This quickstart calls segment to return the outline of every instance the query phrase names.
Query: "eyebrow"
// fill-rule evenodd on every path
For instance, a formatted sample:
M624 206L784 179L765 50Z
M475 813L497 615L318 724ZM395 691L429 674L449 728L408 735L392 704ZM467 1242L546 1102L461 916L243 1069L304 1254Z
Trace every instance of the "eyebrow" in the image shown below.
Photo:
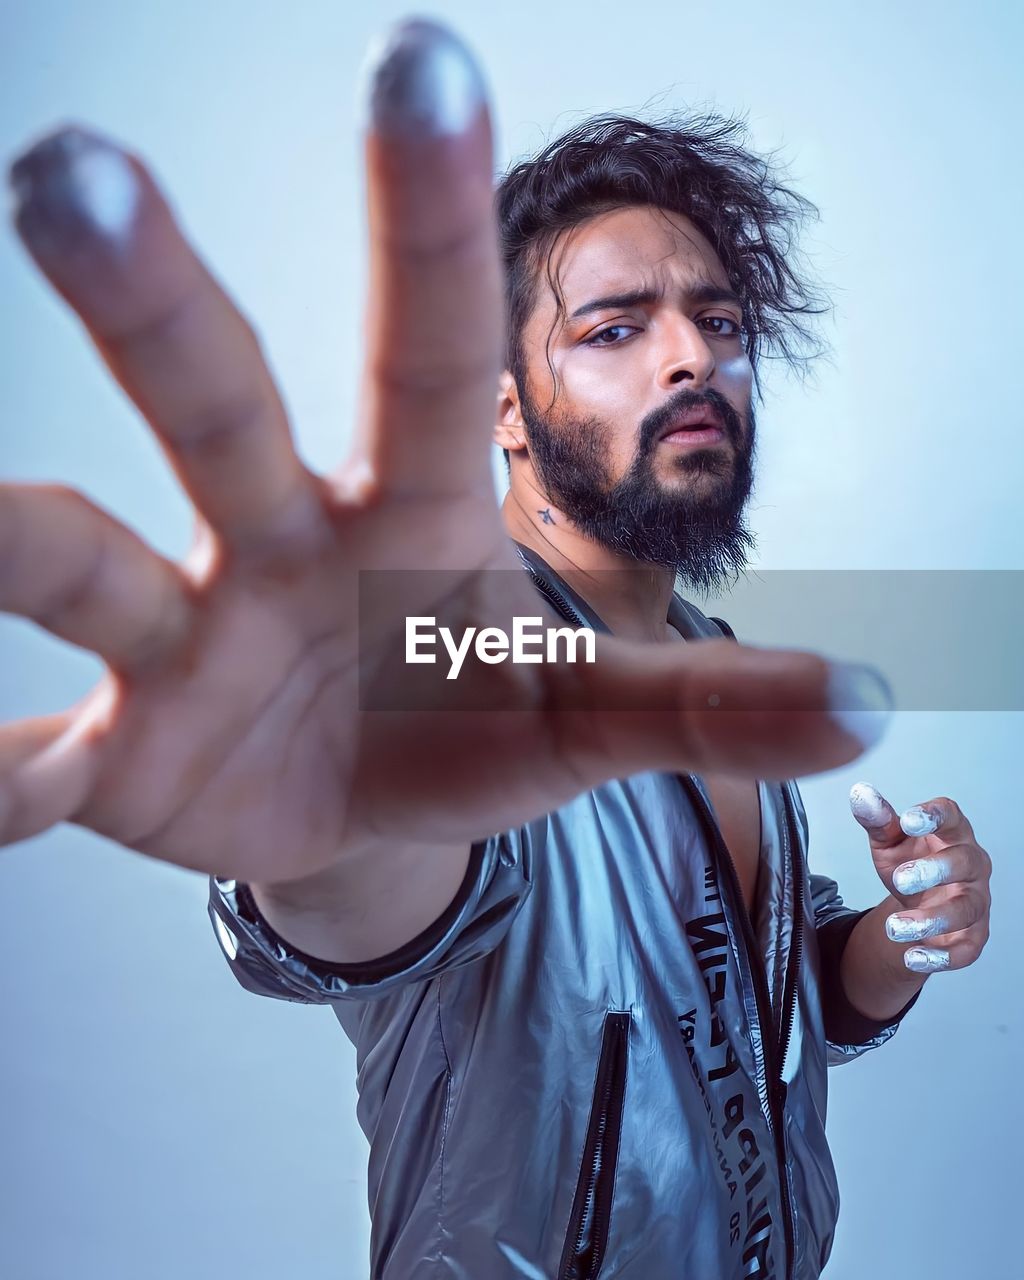
M663 296L661 292L648 287L611 294L589 301L572 312L569 319L574 320L591 312L609 309L624 309L640 305L651 305L659 301ZM744 299L732 290L718 285L710 281L699 281L688 292L688 296L693 303L700 304L725 302L734 304L744 311Z

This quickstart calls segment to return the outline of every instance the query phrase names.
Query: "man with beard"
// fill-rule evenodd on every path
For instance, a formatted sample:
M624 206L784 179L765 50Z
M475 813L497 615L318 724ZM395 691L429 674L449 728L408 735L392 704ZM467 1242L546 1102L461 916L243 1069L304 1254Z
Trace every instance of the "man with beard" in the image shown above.
M506 371L496 439L511 454L505 520L510 533L565 566L583 570L658 566L662 600L654 611L662 620L675 575L686 586L707 594L744 567L753 536L743 521L743 509L752 489L755 423L752 402L753 367L748 354L742 295L733 291L717 254L690 218L652 203L586 215L557 241L567 321L559 321L553 291L543 287L527 323L517 334L516 376ZM617 146L627 153L641 140L679 149L678 132L626 119L600 118L557 143L566 155L580 148L583 134L603 136L606 153ZM538 381L552 407L543 412L536 403Z
M754 475L753 387L762 344L791 355L811 300L789 264L786 232L800 205L721 122L598 120L578 127L502 180L494 237L488 112L480 74L464 46L441 27L402 23L375 55L367 145L371 277L365 393L351 458L334 474L316 477L296 456L282 403L251 330L187 244L147 167L108 140L75 128L44 138L13 166L18 232L167 449L198 514L194 549L174 565L89 501L60 488L4 485L3 606L102 656L107 668L95 691L69 711L7 726L0 744L0 823L7 842L69 819L154 857L210 873L210 918L233 973L252 992L330 1007L357 1049L360 1122L370 1143L371 1275L382 1280L752 1276L811 1280L829 1257L839 1203L825 1132L826 1069L887 1041L920 993L929 964L970 964L983 944L989 862L955 803L941 796L902 820L867 785L853 797L888 897L867 912L845 908L834 881L811 872L796 776L850 762L879 735L890 704L878 675L805 653L745 648L674 589L675 576L702 590L741 568L752 539L741 518ZM538 612L601 631L593 667L475 665L464 678L478 705L461 710L444 679L424 689L399 658L408 617L497 625ZM918 922L941 900L944 951L916 953L885 935L894 908ZM508 451L511 486L499 521L484 429L499 383L497 441ZM955 900L921 890L969 880ZM503 369L500 237L506 272Z

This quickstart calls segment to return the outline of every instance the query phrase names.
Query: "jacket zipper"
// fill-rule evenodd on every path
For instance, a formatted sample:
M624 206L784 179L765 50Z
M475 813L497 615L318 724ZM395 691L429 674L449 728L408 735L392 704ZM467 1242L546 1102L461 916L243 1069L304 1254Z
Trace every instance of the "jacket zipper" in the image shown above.
M547 582L527 560L524 556L520 556L534 585L567 620L573 622L579 627L590 627L591 623L587 622L571 604Z
M558 1272L558 1280L596 1280L601 1268L607 1241L624 1103L630 1012L608 1012L605 1017L601 1050L579 1177Z
M797 974L802 953L803 931L803 860L795 855L798 848L797 829L787 783L783 783L780 788L784 804L791 856L794 886L794 908L793 941L791 961L787 969L784 987L783 1018L778 1060L780 1075L784 1068L791 1036L797 985ZM788 1091L785 1082L780 1079L783 1090L783 1105Z
M789 961L785 978L782 1018L777 1045L772 1042L774 1027L766 978L760 964L755 962L757 946L749 916L744 903L734 863L706 801L690 775L679 775L707 830L719 865L727 874L747 953L748 966L753 976L758 1025L761 1042L764 1047L765 1073L769 1081L768 1098L762 1097L762 1105L774 1138L783 1208L786 1261L785 1277L792 1276L795 1248L795 1226L789 1190L783 1109L788 1091L781 1072L792 1031L793 1011L802 927L802 869L796 856L791 815L784 785L782 790L789 832L795 891L794 934L797 942Z
M781 1075L791 1036L799 965L802 951L803 913L802 860L796 856L796 828L785 783L781 787L787 826L794 887L793 947L787 960L782 1015L777 1045L773 1054L771 1039L765 1040L764 1028L774 1031L769 990L762 966L754 962L757 946L733 861L712 814L692 775L679 776L710 836L719 866L725 869L740 922L750 970L753 975L759 1033L764 1050L766 1078L770 1075L769 1095L761 1097L763 1109L774 1137L783 1206L787 1280L792 1274L795 1249L795 1225L789 1191L783 1110L789 1090ZM535 585L563 615L580 626L591 625L537 571L520 551L519 556ZM576 1280L577 1273L564 1273L560 1270L558 1280ZM571 1265L573 1254L563 1259L563 1267ZM578 1280L590 1280L581 1275Z
M798 845L797 827L788 783L781 783L780 790L784 804L793 872L795 908L794 915L793 946L795 953L792 965L788 968L784 983L783 1012L778 1053L779 1084L783 1108L788 1094L788 1089L782 1077L791 1036L799 965L803 938L803 861L794 855ZM710 618L723 633L736 640L735 633L729 625L719 618ZM742 898L735 875L733 880L738 902L742 905ZM735 870L730 855L729 865ZM753 937L752 926L748 936Z

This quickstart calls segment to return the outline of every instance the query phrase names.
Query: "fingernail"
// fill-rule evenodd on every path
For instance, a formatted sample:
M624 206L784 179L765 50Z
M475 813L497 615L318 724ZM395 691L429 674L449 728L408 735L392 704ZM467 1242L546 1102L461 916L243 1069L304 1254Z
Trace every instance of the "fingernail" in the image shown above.
M941 949L917 948L910 948L904 954L904 961L905 967L914 972L928 973L949 968L950 958L949 952Z
M855 817L868 827L883 827L890 821L894 812L874 786L866 782L857 782L850 788L849 799L851 810Z
M54 132L35 144L11 165L8 178L15 205L15 217L19 230L32 248L40 253L69 251L99 237L113 247L127 240L135 221L140 195L138 179L127 156L110 143L74 125Z
M937 830L940 824L940 818L930 811L921 806L913 806L905 811L901 816L900 821L901 827L905 834L912 836L921 836L931 834Z
M890 940L898 942L916 941L929 936L939 935L950 931L944 917L933 917L922 920L894 915L887 917L885 924L887 934Z
M948 873L949 865L944 859L930 859L923 861L914 861L897 868L893 874L893 882L898 892L908 896L936 886L944 881Z
M890 720L893 704L891 688L879 671L867 665L851 663L831 663L828 680L828 698L830 714L839 727L856 738L866 748L877 742L882 736Z
M364 64L362 101L366 101L366 81L369 85L370 116L376 132L409 136L441 136L458 134L469 128L486 99L486 89L480 69L464 43L449 29L426 19L408 19L381 35L371 46Z

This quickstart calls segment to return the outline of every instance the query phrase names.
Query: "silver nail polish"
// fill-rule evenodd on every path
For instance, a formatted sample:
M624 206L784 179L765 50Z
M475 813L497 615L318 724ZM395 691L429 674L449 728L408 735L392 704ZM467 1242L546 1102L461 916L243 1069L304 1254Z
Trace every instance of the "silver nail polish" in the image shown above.
M827 691L830 715L843 730L856 738L866 748L875 744L882 736L890 720L893 704L892 689L879 671L865 664L845 663L831 663Z
M917 941L927 937L941 935L949 931L947 920L941 916L933 917L923 920L904 920L891 916L886 919L886 931L890 940L897 942Z
M372 127L383 134L410 136L440 136L461 134L472 124L487 95L482 73L465 44L446 27L423 18L403 21L376 39L368 51L361 75L361 100L368 99Z
M876 788L867 782L857 782L850 788L849 799L852 814L869 827L878 827L886 825L891 819L893 812Z
M905 811L901 816L900 825L905 834L912 836L922 836L931 834L937 830L940 824L939 817L920 806L913 806Z
M19 228L33 247L45 251L72 248L96 236L114 247L127 241L134 227L140 201L139 180L127 156L109 142L79 128L71 127L54 132L32 147L11 166L9 178Z
M904 868L898 868L893 874L893 883L898 892L907 896L921 892L944 882L952 872L949 860L935 857L910 863Z
M939 949L919 948L912 948L903 954L905 967L914 972L927 973L948 969L950 962L950 956L948 951Z

